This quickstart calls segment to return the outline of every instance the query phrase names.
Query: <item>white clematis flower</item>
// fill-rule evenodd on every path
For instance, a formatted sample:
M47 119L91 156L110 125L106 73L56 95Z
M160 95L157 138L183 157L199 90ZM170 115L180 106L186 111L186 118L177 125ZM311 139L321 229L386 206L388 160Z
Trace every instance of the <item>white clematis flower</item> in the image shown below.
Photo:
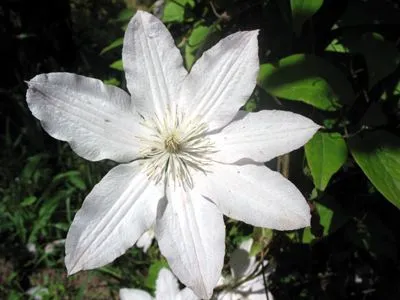
M250 251L253 243L253 239L248 239L240 244L239 248L232 253L230 261L231 271L231 275L226 277L221 277L218 283L220 285L232 286L232 288L225 288L216 297L217 300L274 300L273 296L268 290L268 299L265 290L264 279L262 274L255 277L240 284L241 281L250 276L257 274L261 267L256 260L256 256L250 256ZM264 267L269 263L265 259L263 262ZM268 274L265 275L267 279Z
M40 120L43 127L54 138L68 142L77 154L91 161L109 159L122 163L111 170L93 189L76 215L67 236L65 260L69 275L84 269L97 268L111 262L132 246L145 231L155 224L155 235L162 253L181 282L192 289L200 298L210 298L223 266L225 230L222 214L256 226L284 230L291 230L308 226L310 221L309 207L299 190L280 174L263 166L263 162L298 148L307 142L320 127L309 119L293 113L281 111L264 111L246 114L238 111L250 96L255 86L259 67L257 37L259 31L243 31L228 36L202 55L188 74L183 65L183 61L171 35L161 21L146 12L138 11L129 23L125 35L122 55L129 94L117 87L105 85L99 80L68 73L52 73L38 75L28 82L27 102L34 116Z
M174 275L167 268L163 268L159 271L156 283L155 300L198 300L199 298L188 288L184 288L183 290L179 290L178 282ZM154 299L150 294L145 291L137 289L132 289L124 288L120 290L120 300L152 300Z

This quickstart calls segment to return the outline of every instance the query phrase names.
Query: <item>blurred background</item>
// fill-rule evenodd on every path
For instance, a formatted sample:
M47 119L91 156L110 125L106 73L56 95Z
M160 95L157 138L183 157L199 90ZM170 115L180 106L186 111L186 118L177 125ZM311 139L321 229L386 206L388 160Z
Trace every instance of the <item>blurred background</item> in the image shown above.
M134 287L154 292L157 273L166 263L155 242L146 253L135 246L109 266L67 277L64 265L64 239L75 213L90 190L115 163L108 161L93 164L78 157L67 144L49 137L27 108L25 97L27 86L25 81L40 73L55 72L71 72L101 79L107 83L125 88L121 51L125 26L137 9L150 11L163 20L173 35L189 69L200 55L226 35L240 30L260 29L259 42L261 67L257 86L251 98L243 108L248 111L267 109L289 110L304 115L325 127L303 148L268 163L295 183L309 201L313 216L311 228L292 232L280 232L252 227L227 218L226 263L224 273L229 272L229 256L241 241L251 236L255 240L251 254L269 259L267 286L276 299L400 299L400 138L399 134L400 104L400 2L395 0L169 0L162 1L108 0L1 0L0 8L0 299L117 299L120 287Z

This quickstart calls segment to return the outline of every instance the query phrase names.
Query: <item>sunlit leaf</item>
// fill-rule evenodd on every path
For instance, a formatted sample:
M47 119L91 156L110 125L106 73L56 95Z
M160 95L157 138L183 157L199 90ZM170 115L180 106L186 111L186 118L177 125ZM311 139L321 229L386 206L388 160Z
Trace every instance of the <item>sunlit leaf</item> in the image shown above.
M165 22L175 22L180 23L184 21L186 17L187 11L190 11L194 6L194 0L167 0L166 3L163 14L162 20Z
M324 190L333 174L337 172L346 161L348 153L345 141L339 133L331 133L317 132L309 142L305 146L305 152L308 164L310 168L315 187L320 190Z
M123 71L123 65L122 60L118 60L114 62L110 65L110 68L115 69L121 71Z
M120 86L121 82L116 78L112 77L114 78L111 78L104 80L104 83L109 85Z
M385 131L379 130L380 131L367 132L361 137L358 135L350 140L349 145L353 156L355 160L372 183L377 189L381 193L392 203L400 209L400 137Z
M160 270L165 267L168 267L168 262L167 264L166 260L160 260L151 264L151 265L149 269L148 275L145 280L145 284L148 288L153 289L155 289L156 281Z
M275 64L261 64L258 80L259 85L272 95L289 100L301 101L323 110L333 111L339 109L344 104L348 104L354 99L354 94L350 84L342 73L324 59L312 55L300 54L296 54L284 58Z
M291 6L292 16L293 29L296 34L299 35L301 34L302 27L305 21L312 17L319 9L322 5L323 4L323 0L291 0L290 2Z
M186 66L189 70L198 56L197 53L198 49L202 46L207 37L207 36L210 32L211 28L208 26L203 25L200 23L196 25L195 25L189 37L185 46L185 60Z

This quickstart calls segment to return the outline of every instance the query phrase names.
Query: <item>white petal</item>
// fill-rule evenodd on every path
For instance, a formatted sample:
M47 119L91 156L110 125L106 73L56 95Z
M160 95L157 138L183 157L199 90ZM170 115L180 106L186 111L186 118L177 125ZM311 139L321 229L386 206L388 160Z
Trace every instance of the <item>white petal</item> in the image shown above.
M232 275L237 279L251 274L254 269L255 257L250 257L249 252L250 254L251 247L253 243L253 239L248 239L240 244L239 248L232 252L229 265L230 265Z
M146 253L148 249L151 245L154 238L154 230L155 229L151 228L145 232L138 240L136 244L137 247L142 248L143 248L143 252L145 252Z
M256 79L259 67L258 52L258 44L257 39L258 31L247 31L243 32L238 32L227 37L202 55L200 59L195 63L190 73L185 80L182 88L181 99L185 99L185 107L190 108L188 111L192 118L199 118L208 124L210 131L222 127L231 121L241 106L243 106L250 96L256 84Z
M305 199L298 189L288 180L279 173L272 171L261 165L242 165L244 166L233 165L215 164L210 169L211 172L207 174L206 180L195 179L198 183L198 189L202 195L212 200L224 214L234 219L240 220L257 227L263 227L281 230L293 230L309 226L310 222L310 209Z
M264 281L262 275L259 276L249 281L245 282L241 285L237 287L236 292L239 294L245 294L247 295L246 299L251 300L267 300L267 298L265 292L265 288Z
M222 215L217 209L214 204L202 197L194 191L187 192L178 187L174 188L168 186L167 191L168 202L165 198L161 200L159 205L156 224L156 235L161 252L166 257L170 267L182 283L190 288L201 298L209 299L221 273L225 248L225 228Z
M152 300L153 298L146 292L142 290L136 289L121 288L119 294L120 300Z
M179 288L177 280L170 270L164 268L159 271L159 273L156 282L156 300L176 300L177 296L179 292Z
M152 15L146 12L138 11L129 23L124 37L123 52L122 51L124 69L126 74L127 85L138 111L145 116L153 116L156 112L159 117L163 116L168 105L174 103L184 78L188 74L183 65L183 61L179 50L175 45L172 37L162 22Z
M136 138L139 128L139 116L134 114L130 110L131 103L130 96L122 90L114 86L104 85L100 80L68 73L51 73L38 75L28 82L29 88L27 92L27 99L28 105L34 116L40 120L43 127L52 137L68 142L77 154L89 160L95 161L103 159L110 159L121 162L126 162L137 158L139 144Z
M224 290L220 292L217 297L217 300L242 300L246 299L243 295L235 292L235 291Z
M221 162L230 163L237 161L244 158L249 158L255 161L260 162L267 161L275 157L292 151L304 145L314 134L320 127L311 120L298 114L284 111L266 110L255 113L249 113L243 118L233 122L224 128L219 133L209 136L214 142L216 147L219 151L214 155L214 159Z
M265 292L265 288L264 281L262 274L249 281L244 282L242 285L238 286L237 290L237 293L245 294L247 295L246 299L251 300L273 300L273 298L272 294L268 291L268 299Z
M178 295L176 300L196 300L201 299L197 297L192 290L188 288L184 288Z
M140 170L139 161L130 164L120 165L114 168L97 184L86 198L81 208L76 215L68 233L66 243L66 256L65 261L68 273L72 274L81 270L100 267L112 261L121 255L136 242L139 237L154 224L158 201L163 195L162 190L154 186Z

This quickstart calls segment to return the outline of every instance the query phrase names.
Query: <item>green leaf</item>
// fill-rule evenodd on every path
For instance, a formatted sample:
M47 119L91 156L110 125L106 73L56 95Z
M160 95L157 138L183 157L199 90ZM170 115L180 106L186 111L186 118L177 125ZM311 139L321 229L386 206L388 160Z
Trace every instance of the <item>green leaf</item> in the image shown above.
M165 22L173 22L182 23L186 18L186 16L190 10L194 7L194 0L170 0L168 1L167 1L164 9L163 16L162 20Z
M127 22L131 19L135 12L135 10L127 8L125 9L123 9L119 14L116 20L120 22Z
M323 3L323 0L292 0L290 1L292 13L292 20L293 30L298 37L301 33L304 22L310 18L319 10Z
M333 174L337 172L347 160L348 151L344 140L340 134L336 133L331 133L317 132L309 142L305 146L305 152L307 161L311 171L315 187L320 190L324 190Z
M309 227L305 227L307 228L304 228L302 235L302 243L307 244L311 243L314 239L314 237L312 233L311 232L311 228Z
M320 225L323 227L323 236L326 236L331 233L334 232L344 224L349 218L343 214L341 206L337 203L333 197L328 196L323 198L323 203L315 202L317 211L318 211ZM336 216L336 221L335 219Z
M24 207L27 206L29 206L33 204L37 201L37 197L35 196L30 196L28 197L27 197L22 201L20 205Z
M329 195L325 195L325 196L315 201L314 202L317 214L313 214L311 222L311 227L304 229L302 238L302 242L307 244L314 240L314 236L320 237L324 237L336 231L344 225L351 219L344 211L342 207L333 197Z
M45 154L38 154L33 156L32 156L27 159L27 163L24 167L22 171L20 176L24 179L28 179L32 178L34 174L38 169L40 165L41 162L49 156Z
M109 51L122 45L123 45L123 40L125 39L121 38L118 38L109 45L101 50L100 55L101 55Z
M265 247L270 244L273 238L273 230L271 229L265 228L255 227L252 236L254 241L251 248L249 255L251 256L255 256L259 254L263 249Z
M395 71L400 61L400 54L395 44L385 40L380 34L368 32L362 35L355 33L350 33L344 36L339 40L334 40L325 50L343 53L358 53L364 56L368 68L369 88L371 88L379 81Z
M372 132L366 132L362 137L356 136L349 141L350 150L356 162L379 192L383 194L389 201L397 207L400 208L400 138L397 136L386 131L379 130Z
M256 111L257 107L257 102L255 98L250 98L246 103L244 107L244 110L247 112L252 112Z
M110 68L115 69L121 71L123 71L123 66L122 59L120 60L118 60L114 62L110 65Z
M148 275L145 280L145 286L149 288L155 290L156 279L157 279L159 271L163 268L165 267L166 269L168 266L168 262L167 264L166 260L160 260L155 262L150 266L149 270Z
M59 174L53 177L53 183L57 183L63 181L67 181L77 188L81 190L86 190L86 185L82 178L80 171L73 170L62 173Z
M198 57L199 57L197 53L199 48L202 46L211 30L211 27L206 26L201 23L198 23L194 28L189 37L185 46L185 61L187 69L190 69L193 64Z
M340 108L344 104L349 104L354 98L354 94L351 85L340 71L323 59L312 55L302 54L296 54L284 58L274 64L261 64L258 80L259 85L267 92L275 96L290 100L301 101L323 110L334 111Z
M117 87L120 86L121 83L117 78L113 77L105 80L104 81L105 84L117 86Z

